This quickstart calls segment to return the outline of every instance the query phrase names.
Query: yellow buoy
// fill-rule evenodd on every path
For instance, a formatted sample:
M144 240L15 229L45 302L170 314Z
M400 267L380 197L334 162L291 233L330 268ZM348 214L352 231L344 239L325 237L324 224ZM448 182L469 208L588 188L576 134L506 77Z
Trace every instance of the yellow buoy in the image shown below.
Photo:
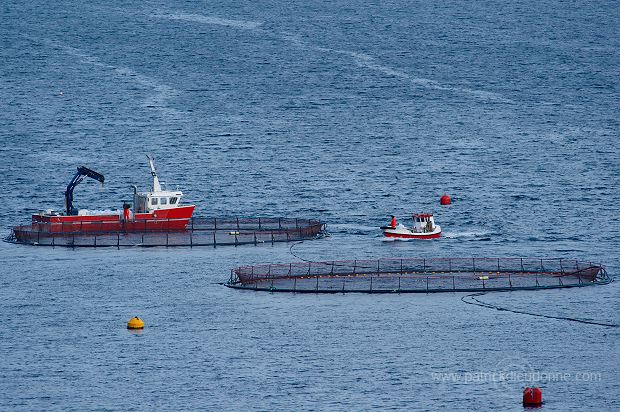
M144 327L144 321L139 318L140 317L135 316L128 321L127 326L128 329L143 329Z

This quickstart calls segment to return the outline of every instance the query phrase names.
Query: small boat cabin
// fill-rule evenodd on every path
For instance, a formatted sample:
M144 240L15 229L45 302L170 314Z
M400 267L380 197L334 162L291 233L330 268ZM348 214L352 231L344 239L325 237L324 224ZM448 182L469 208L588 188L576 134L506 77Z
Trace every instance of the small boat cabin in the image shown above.
M417 214L413 214L413 230L416 232L432 232L435 228L435 224L434 219L432 214L428 213L421 213Z

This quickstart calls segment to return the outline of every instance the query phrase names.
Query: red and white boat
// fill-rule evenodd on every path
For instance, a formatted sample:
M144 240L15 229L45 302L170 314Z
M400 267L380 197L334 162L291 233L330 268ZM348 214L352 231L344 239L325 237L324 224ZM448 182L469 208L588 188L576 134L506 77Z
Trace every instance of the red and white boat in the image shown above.
M77 210L73 205L73 190L86 176L104 183L104 176L83 166L79 167L77 172L67 187L65 194L66 212L62 213L50 210L32 215L32 229L35 231L51 233L108 232L124 231L123 232L161 231L182 230L186 229L195 209L195 205L180 205L183 192L176 190L163 190L155 170L154 158L147 155L153 181L151 191L141 192L134 185L133 208L127 202L120 211L101 211Z
M383 233L386 238L399 239L430 239L439 238L441 235L441 227L435 224L433 215L429 213L420 213L412 215L413 221L413 226L409 228L400 223L396 224L396 219L392 218L392 223L388 226L381 227Z

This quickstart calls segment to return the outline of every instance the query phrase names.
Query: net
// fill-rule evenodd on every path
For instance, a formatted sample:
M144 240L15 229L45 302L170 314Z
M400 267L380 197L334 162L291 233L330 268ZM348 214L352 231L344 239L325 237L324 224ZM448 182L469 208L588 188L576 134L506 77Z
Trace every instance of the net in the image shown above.
M155 230L149 230L145 224L144 230L130 232L106 229L107 222L89 222L86 229L82 223L56 223L52 225L34 223L30 225L14 227L11 234L6 240L11 242L42 246L87 247L99 247L110 246L114 247L197 246L212 246L254 244L296 241L315 238L324 232L325 224L317 220L290 218L192 218L185 230L167 230L164 222Z
M425 259L410 258L404 259L355 260L349 261L309 262L244 266L233 269L226 285L232 288L281 292L340 293L353 292L364 293L396 293L469 292L499 290L542 289L585 286L612 282L604 267L590 262L562 259L492 258L445 258Z

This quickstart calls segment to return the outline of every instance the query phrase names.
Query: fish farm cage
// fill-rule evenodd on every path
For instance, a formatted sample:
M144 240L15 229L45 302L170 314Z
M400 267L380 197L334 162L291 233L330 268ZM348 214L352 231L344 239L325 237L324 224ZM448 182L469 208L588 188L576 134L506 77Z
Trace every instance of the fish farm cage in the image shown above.
M226 286L237 289L278 292L315 293L425 293L527 290L578 287L608 283L612 281L603 266L589 262L564 259L488 258L435 258L431 259L407 258L403 259L388 259L290 263L286 264L267 264L252 266L243 266L232 270Z
M173 229L167 230L165 222L158 221L159 225L157 230L148 229L146 220L144 230L137 231L107 230L105 226L111 223L102 221L71 223L34 224L14 227L5 241L16 243L41 246L80 247L150 247L163 246L167 247L182 246L192 247L197 246L211 246L259 244L305 240L315 238L324 234L325 224L318 220L290 218L191 218L185 230Z

